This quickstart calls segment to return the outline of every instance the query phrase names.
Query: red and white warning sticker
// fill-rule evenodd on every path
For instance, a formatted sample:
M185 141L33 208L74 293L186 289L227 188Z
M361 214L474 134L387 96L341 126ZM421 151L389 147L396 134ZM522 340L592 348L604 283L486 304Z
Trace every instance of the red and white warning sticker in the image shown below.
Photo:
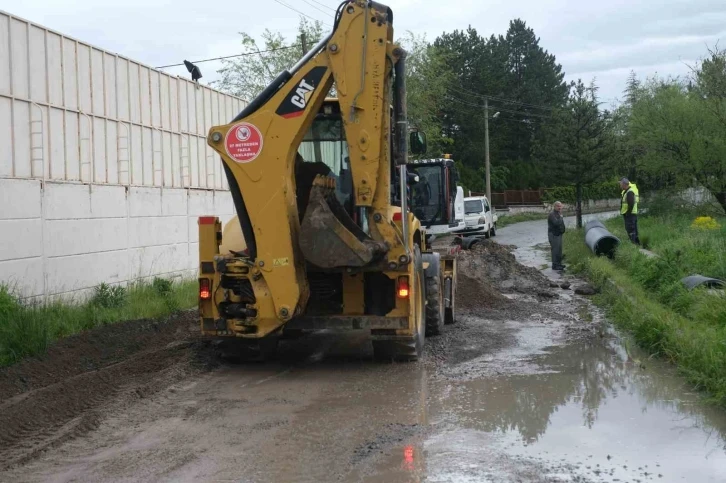
M257 158L261 151L263 146L263 139L261 133L257 127L251 124L245 122L236 125L228 131L225 140L225 146L227 154L234 160L240 163L245 163L250 162Z

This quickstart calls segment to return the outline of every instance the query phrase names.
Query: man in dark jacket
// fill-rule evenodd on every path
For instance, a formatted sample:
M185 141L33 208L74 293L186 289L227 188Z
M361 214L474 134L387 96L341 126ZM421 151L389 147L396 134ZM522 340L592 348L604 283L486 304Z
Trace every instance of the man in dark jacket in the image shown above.
M553 206L553 210L548 217L548 238L551 246L552 264L552 270L563 270L566 268L562 263L562 236L565 231L565 224L561 213L563 205L560 201L556 201Z

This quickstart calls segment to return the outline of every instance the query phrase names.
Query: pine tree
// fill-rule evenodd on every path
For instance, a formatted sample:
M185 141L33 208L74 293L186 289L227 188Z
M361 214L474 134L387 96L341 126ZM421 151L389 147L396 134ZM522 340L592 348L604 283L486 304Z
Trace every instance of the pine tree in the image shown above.
M597 98L597 88L592 82L589 87L580 80L570 83L570 95L564 108L555 111L551 120L544 125L542 141L537 145L537 150L551 172L555 174L560 181L560 185L567 184L574 186L576 191L576 204L577 226L582 228L582 202L584 186L600 181L604 175L609 174L612 157L612 125L609 113L600 111Z

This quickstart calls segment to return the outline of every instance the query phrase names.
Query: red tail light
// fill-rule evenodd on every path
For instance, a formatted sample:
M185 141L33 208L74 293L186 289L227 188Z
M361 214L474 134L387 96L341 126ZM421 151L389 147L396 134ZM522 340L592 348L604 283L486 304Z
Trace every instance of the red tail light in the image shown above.
M203 300L207 300L211 298L211 284L209 279L205 278L201 278L199 281L199 297Z
M402 216L401 212L397 212L393 214L393 222L402 221Z
M400 298L408 298L410 293L409 289L409 285L408 276L402 276L398 278L397 296Z

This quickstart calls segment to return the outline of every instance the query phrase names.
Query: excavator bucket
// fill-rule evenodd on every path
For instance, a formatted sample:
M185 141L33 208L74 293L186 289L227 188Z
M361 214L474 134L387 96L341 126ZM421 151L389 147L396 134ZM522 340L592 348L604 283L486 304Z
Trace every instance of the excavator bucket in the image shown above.
M335 196L335 183L334 179L322 176L317 176L311 189L308 203L301 227L300 242L300 248L307 261L320 268L351 267L361 267L370 263L387 251L386 245L375 241L369 237L359 228L340 204Z

